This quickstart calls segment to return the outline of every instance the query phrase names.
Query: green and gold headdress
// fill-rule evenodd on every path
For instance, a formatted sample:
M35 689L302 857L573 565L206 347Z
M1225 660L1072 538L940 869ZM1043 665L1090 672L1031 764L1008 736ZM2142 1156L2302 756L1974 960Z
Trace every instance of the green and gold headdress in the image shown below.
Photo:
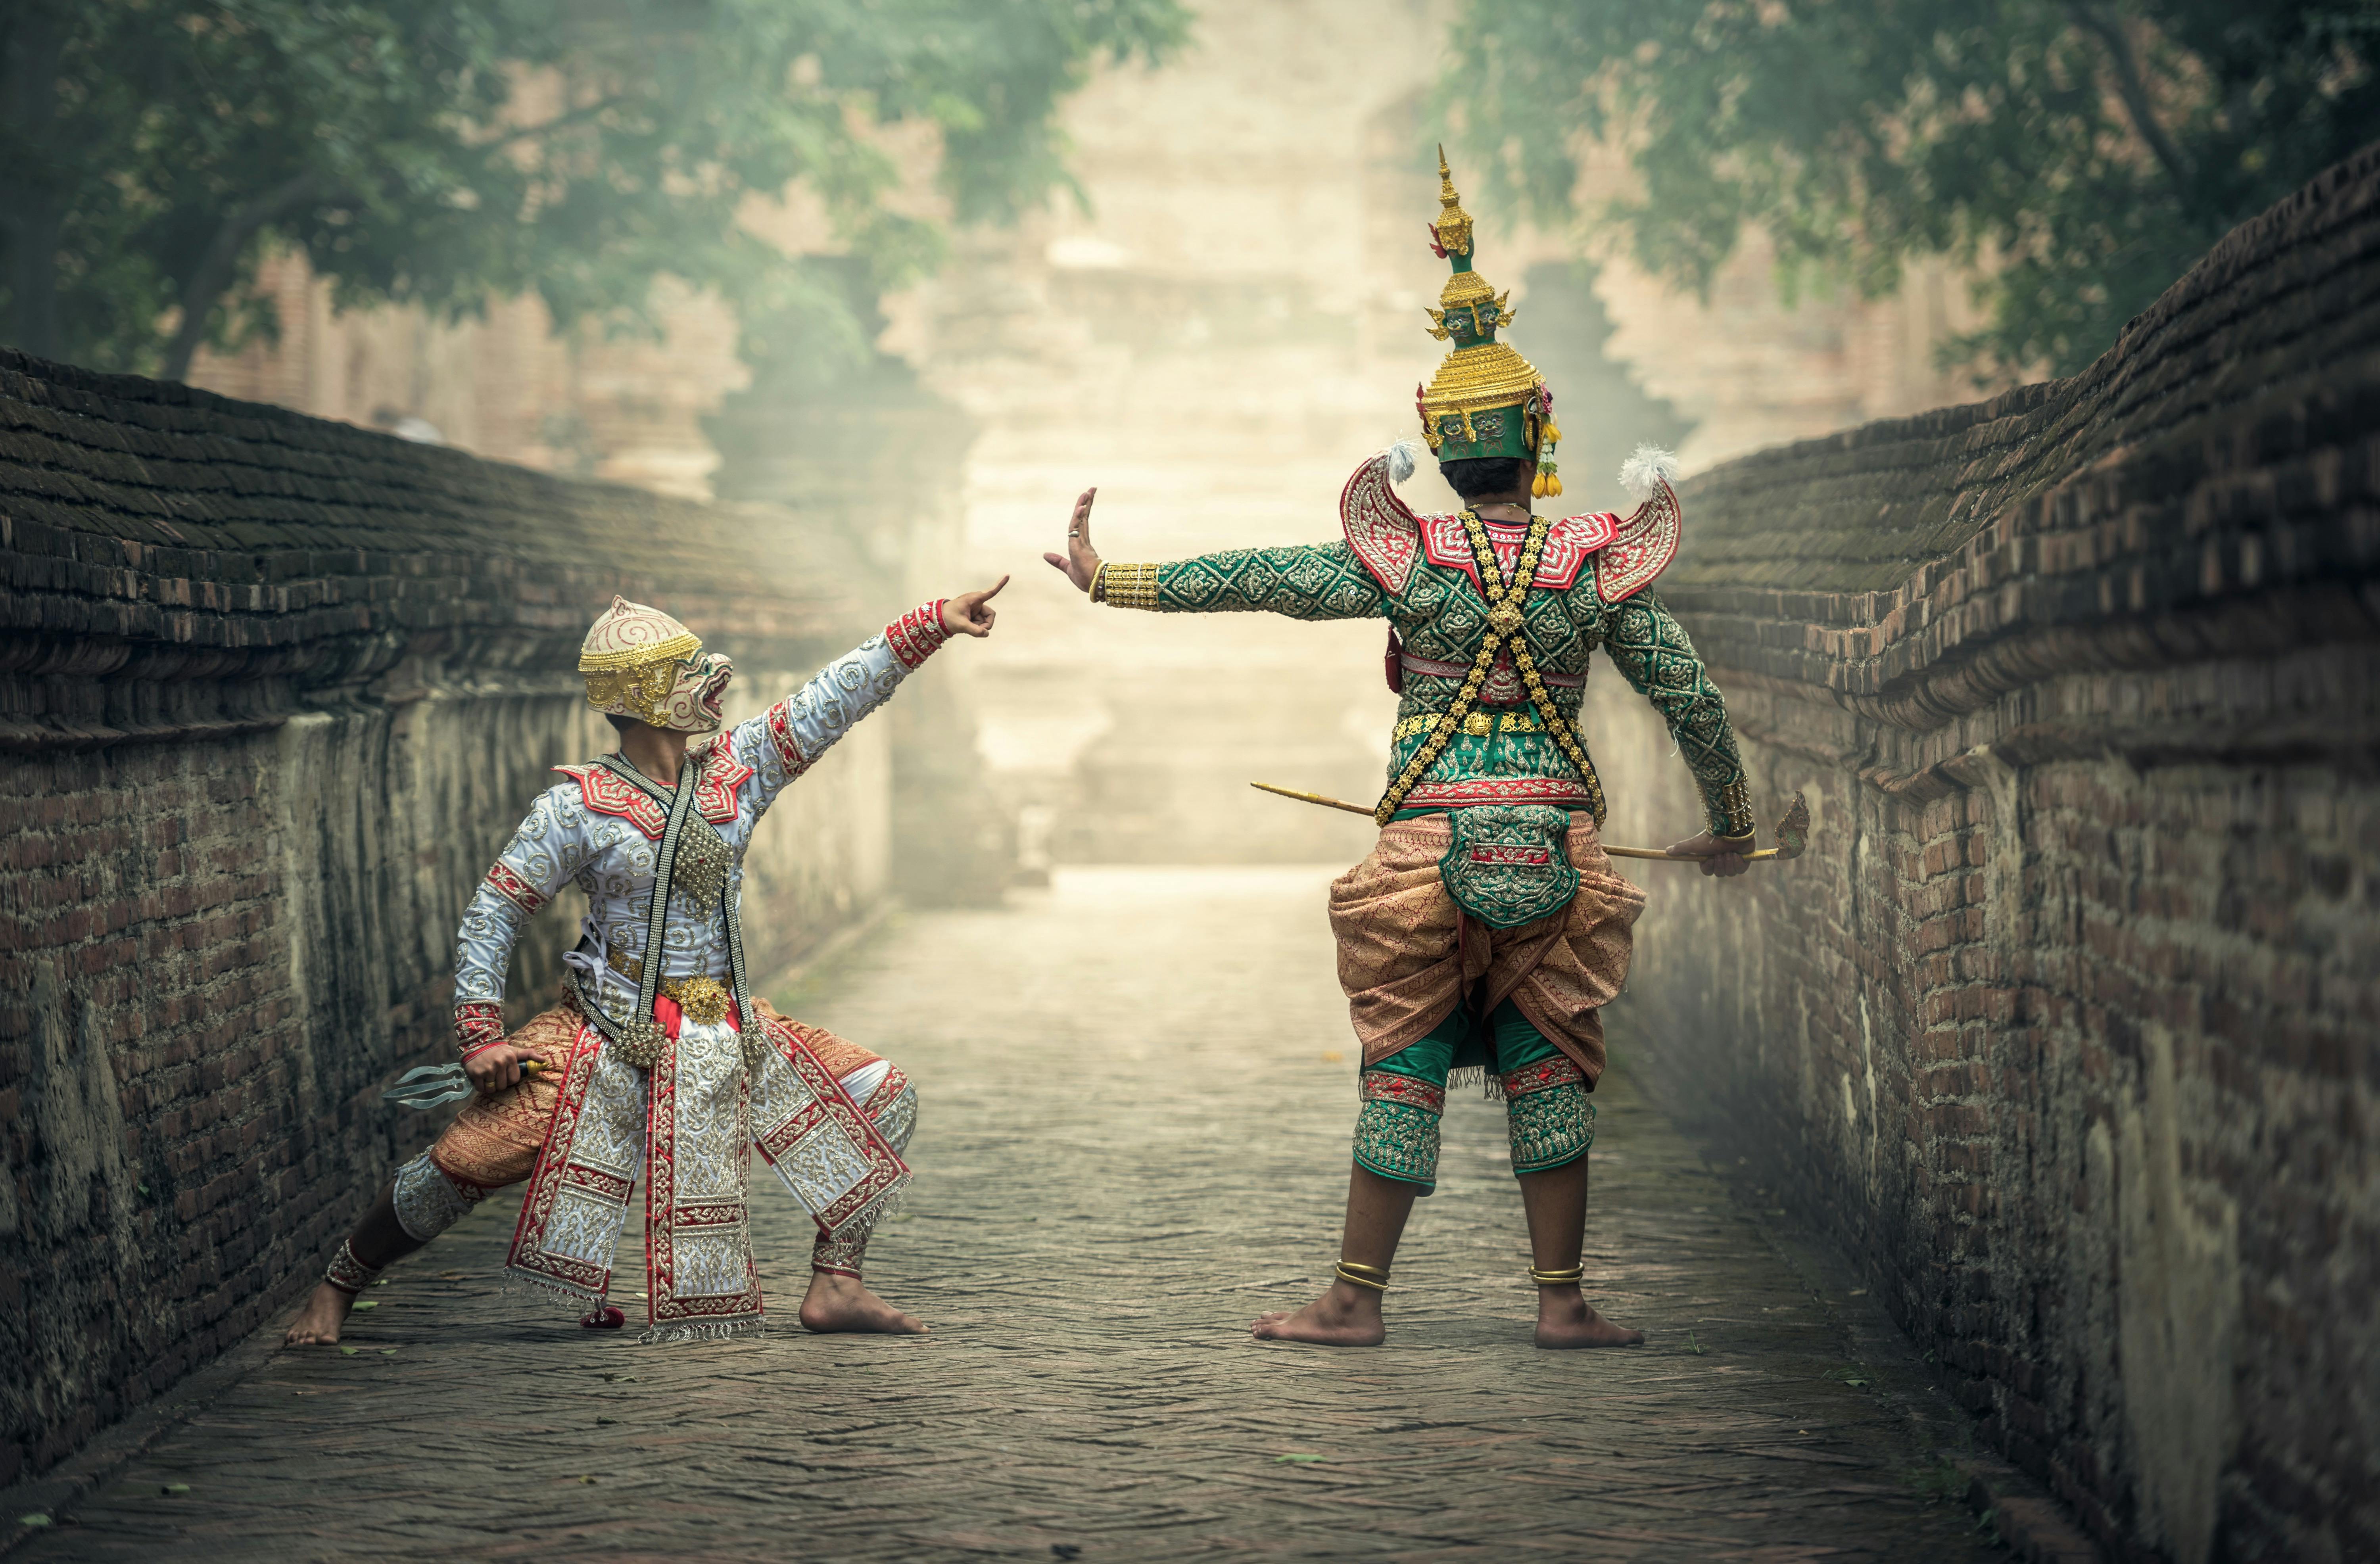
M1441 214L1431 226L1434 251L1453 267L1437 309L1428 309L1431 336L1455 344L1426 388L1417 388L1417 407L1426 441L1439 462L1507 456L1536 462L1536 495L1559 495L1562 491L1552 453L1560 432L1553 421L1551 393L1536 369L1512 347L1496 340L1496 330L1516 319L1506 300L1473 268L1474 222L1461 205L1441 146L1439 155Z

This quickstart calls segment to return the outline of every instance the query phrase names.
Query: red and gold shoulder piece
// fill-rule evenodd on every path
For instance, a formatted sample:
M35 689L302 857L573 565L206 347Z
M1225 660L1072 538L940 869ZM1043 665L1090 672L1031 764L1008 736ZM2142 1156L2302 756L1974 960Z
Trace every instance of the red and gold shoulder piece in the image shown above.
M1654 491L1629 516L1616 520L1615 535L1600 547L1597 562L1597 593L1606 603L1616 603L1647 587L1672 561L1679 547L1682 527L1682 508L1666 478L1659 478Z
M564 765L552 768L577 782L584 806L589 812L625 819L650 840L659 841L665 831L667 814L656 801L601 765L590 763L583 765Z
M1612 541L1621 525L1617 517L1609 513L1592 513L1551 520L1533 583L1539 589L1566 590L1575 584L1585 559ZM1481 586L1475 558L1460 515L1427 515L1415 517L1425 558L1433 564L1462 572L1470 577L1475 589ZM1517 561L1518 545L1497 542L1500 560L1509 571Z
M1567 589L1575 584L1581 568L1587 557L1607 547L1618 534L1621 524L1618 517L1610 513L1589 513L1560 518L1549 525L1535 583L1539 588Z
M757 774L755 768L739 763L726 746L726 734L714 736L705 746L706 760L696 794L695 807L711 825L723 825L735 819L738 812L737 795L742 785Z
M1383 453L1368 459L1356 469L1343 489L1339 508L1344 532L1353 552L1377 581L1392 595L1403 591L1419 553L1420 541L1416 517L1395 492L1390 477L1391 453Z

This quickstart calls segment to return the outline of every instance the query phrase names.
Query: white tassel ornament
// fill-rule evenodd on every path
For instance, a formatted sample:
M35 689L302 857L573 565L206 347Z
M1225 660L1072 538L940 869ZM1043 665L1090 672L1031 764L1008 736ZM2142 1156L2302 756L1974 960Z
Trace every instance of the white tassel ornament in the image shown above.
M1621 466L1619 474L1621 483L1632 496L1641 501L1649 498L1662 482L1674 483L1680 472L1679 462L1674 453L1649 443L1639 445Z

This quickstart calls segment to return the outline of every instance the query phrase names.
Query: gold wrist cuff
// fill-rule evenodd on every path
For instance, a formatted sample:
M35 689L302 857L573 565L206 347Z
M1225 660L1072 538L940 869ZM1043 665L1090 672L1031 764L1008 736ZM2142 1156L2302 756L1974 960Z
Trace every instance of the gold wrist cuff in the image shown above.
M1710 827L1713 835L1730 842L1748 841L1756 835L1756 824L1746 782L1740 777L1722 787L1712 812L1713 818ZM1722 824L1739 823L1742 824L1742 830L1731 832L1720 829Z
M1088 592L1092 600L1117 607L1154 611L1158 609L1158 564L1116 564L1104 562L1097 568Z

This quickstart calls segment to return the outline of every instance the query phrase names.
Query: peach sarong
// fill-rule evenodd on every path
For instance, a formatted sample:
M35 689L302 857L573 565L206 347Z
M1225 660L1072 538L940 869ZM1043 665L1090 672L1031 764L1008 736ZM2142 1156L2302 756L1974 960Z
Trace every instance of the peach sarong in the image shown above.
M1578 895L1563 912L1508 929L1495 930L1464 915L1440 881L1439 864L1451 841L1451 825L1442 814L1387 825L1372 853L1331 884L1329 902L1341 979L1367 1067L1421 1039L1464 1001L1487 1014L1506 998L1584 1072L1590 1090L1606 1064L1600 1009L1621 990L1633 951L1633 927L1645 904L1645 891L1615 874L1591 818L1580 813L1567 838L1571 861L1581 876Z

